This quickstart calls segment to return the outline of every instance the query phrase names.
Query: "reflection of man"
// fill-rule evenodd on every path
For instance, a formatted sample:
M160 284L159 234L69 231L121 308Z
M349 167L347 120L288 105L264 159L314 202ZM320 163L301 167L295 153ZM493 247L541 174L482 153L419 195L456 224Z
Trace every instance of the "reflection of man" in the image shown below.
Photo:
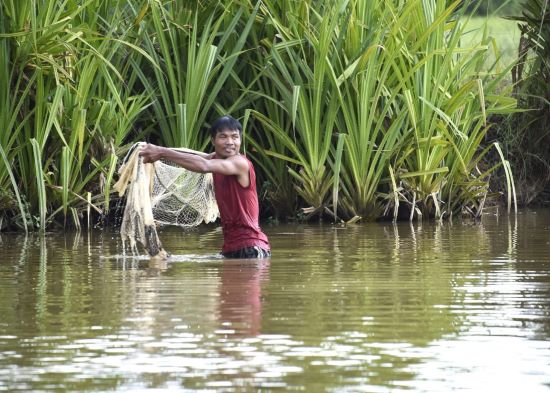
M153 258L152 257L150 261L149 259L147 270L147 274L151 276L157 276L161 274L163 272L167 270L168 266L167 261L163 259Z
M262 312L261 295L261 286L267 282L269 278L269 273L270 259L260 259L258 260L226 260L223 262L220 292L220 302L219 319L222 324L228 328L234 330L236 334L253 335L258 335L261 331L261 316Z

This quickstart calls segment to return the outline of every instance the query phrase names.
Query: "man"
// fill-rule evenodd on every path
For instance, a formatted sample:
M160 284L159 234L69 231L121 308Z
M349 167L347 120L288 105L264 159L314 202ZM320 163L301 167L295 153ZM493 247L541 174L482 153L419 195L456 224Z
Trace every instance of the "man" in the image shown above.
M223 116L214 122L210 130L214 153L210 154L190 151L183 152L147 143L139 152L145 163L151 163L161 159L169 160L191 171L202 173L213 173L215 195L220 213L224 242L222 249L222 256L229 258L265 258L271 255L269 242L267 237L259 227L258 218L259 210L254 167L248 159L239 153L242 139L242 125L237 120L230 116Z

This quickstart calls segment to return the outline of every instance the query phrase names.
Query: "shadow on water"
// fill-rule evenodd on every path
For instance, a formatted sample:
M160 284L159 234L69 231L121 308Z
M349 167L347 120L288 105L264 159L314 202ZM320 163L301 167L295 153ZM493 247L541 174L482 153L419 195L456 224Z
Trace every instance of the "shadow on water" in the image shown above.
M443 391L458 388L479 390L488 385L504 391L519 388L542 392L549 387L550 339L550 214L545 211L523 212L516 217L485 217L481 223L429 223L367 224L344 227L332 225L280 225L264 227L274 248L271 260L223 260L217 254L222 235L218 228L206 227L187 232L167 228L160 233L163 243L173 256L167 261L125 255L117 232L49 233L42 235L1 234L0 275L0 390L16 391L145 390L186 391L191 390L239 391L278 389L316 391L394 391L402 390Z

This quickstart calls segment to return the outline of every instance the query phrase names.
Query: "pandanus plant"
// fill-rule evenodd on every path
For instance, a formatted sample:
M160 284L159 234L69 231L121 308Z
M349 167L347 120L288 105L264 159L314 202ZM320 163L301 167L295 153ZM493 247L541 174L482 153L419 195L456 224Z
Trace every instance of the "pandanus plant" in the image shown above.
M487 176L494 168L483 170L477 167L485 153L478 150L488 127L487 114L512 112L516 101L497 89L506 71L486 73L484 62L489 46L488 39L469 47L460 46L465 26L459 20L465 13L460 2L416 0L408 2L357 1L342 2L326 1L297 3L278 14L270 8L263 10L276 32L270 46L264 73L277 91L273 101L286 112L285 120L279 124L267 114L257 114L265 127L286 150L286 154L268 150L268 154L286 160L300 196L316 210L331 205L333 213L347 219L356 216L378 218L385 204L397 213L400 201L405 203L412 216L416 213L432 216L448 215L467 206L473 214L479 214L487 187Z
M270 20L275 33L273 42L269 42L269 52L267 56L264 74L275 90L275 97L264 97L272 101L282 109L288 122L276 123L277 118L271 119L268 114L255 113L256 117L263 123L265 130L272 133L275 139L289 154L284 154L280 151L268 150L267 154L285 160L290 164L288 170L295 181L297 192L314 211L324 208L334 179L329 160L337 120L339 104L331 58L337 50L335 46L340 45L335 39L334 33L340 20L339 15L343 2L323 1L319 2L288 3L289 8L276 13L279 9L275 7L262 10Z
M221 104L218 100L226 81L232 77L233 69L239 57L255 18L256 8L251 12L244 6L237 6L232 2L202 9L199 3L191 6L174 2L163 4L157 1L147 1L142 11L145 27L141 33L142 44L148 53L152 56L154 67L150 67L147 61L136 65L135 70L146 89L154 98L152 107L154 119L158 124L159 141L168 146L201 149L205 147L206 138L203 128L210 114L215 115L215 108L219 108L218 112L225 112Z
M90 0L83 3L46 1L21 2L9 0L2 5L2 26L7 26L10 31L1 33L0 44L7 56L3 58L3 80L11 89L1 88L6 105L0 109L5 115L0 116L3 123L2 143L3 157L0 172L9 174L16 195L25 195L26 203L18 196L21 223L25 228L32 223L43 230L58 214L71 212L75 225L79 226L82 213L91 207L103 213L109 206L109 188L121 146L132 129L134 121L146 106L145 95L132 93L132 86L137 78L128 74L132 68L129 59L135 53L148 58L146 53L126 39L129 32L123 28L126 15L98 0Z
M472 47L464 47L460 44L466 23L460 21L464 16L460 1L452 2L449 6L445 0L430 2L433 7L426 7L423 1L409 1L396 18L394 26L402 26L402 35L392 34L391 46L407 56L396 56L393 67L395 75L400 75L392 84L402 91L401 96L408 114L406 124L408 145L396 162L397 177L402 180L404 191L410 197L404 199L411 205L411 216L415 211L437 217L459 211L468 206L474 215L478 215L483 207L481 202L487 190L486 177L494 168L484 172L476 167L487 150L480 153L479 149L489 126L487 119L488 114L510 112L515 106L515 100L507 97L505 91L498 92L499 84L506 74L506 70L497 73L491 68L488 74L484 69L485 59L490 47L487 37Z
M42 0L22 1L4 0L0 8L0 188L0 203L9 203L12 213L1 213L23 226L36 225L44 229L48 223L72 217L76 226L89 208L104 212L110 208L110 185L120 156L131 142L148 138L166 145L204 149L208 139L204 132L210 118L229 112L242 119L246 127L245 148L256 161L260 179L266 180L266 194L288 212L299 204L312 214L328 214L339 219L376 218L393 209L394 215L405 206L412 218L415 213L441 217L464 211L478 216L488 191L487 180L495 168L482 165L487 150L479 149L490 124L490 115L510 113L516 103L501 86L506 69L498 72L485 65L487 52L494 46L488 37L466 47L462 45L464 10L461 1L431 0L349 0L180 2L165 0L122 1L88 0L82 2ZM509 165L505 159L502 164L509 175Z

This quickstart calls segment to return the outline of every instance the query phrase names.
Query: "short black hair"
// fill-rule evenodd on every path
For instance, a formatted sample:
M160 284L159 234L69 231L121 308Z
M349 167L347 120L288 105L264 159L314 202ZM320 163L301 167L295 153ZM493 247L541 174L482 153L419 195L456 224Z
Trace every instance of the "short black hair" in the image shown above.
M212 139L213 137L214 139L217 133L226 129L229 130L238 130L240 136L242 139L242 127L241 123L230 115L224 115L216 120L211 126L210 131Z

